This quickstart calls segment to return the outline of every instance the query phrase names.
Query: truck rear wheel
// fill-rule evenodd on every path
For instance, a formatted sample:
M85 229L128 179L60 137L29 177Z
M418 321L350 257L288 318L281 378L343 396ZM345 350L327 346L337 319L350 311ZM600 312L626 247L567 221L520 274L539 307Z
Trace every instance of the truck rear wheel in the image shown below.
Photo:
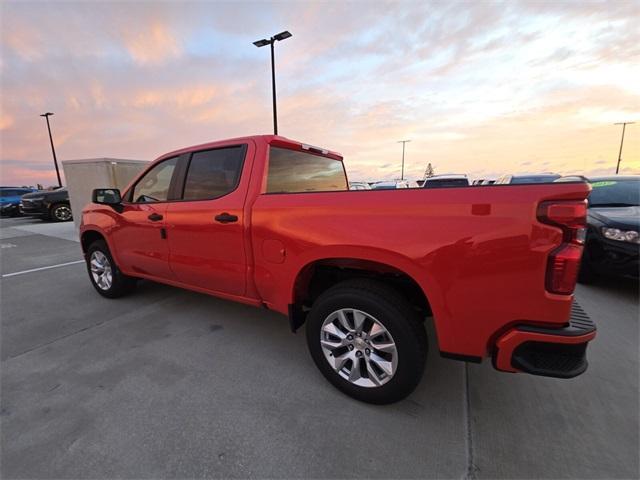
M404 297L394 290L381 283L366 279L356 279L342 282L327 290L315 301L307 319L306 332L308 346L313 360L324 376L337 388L351 397L368 403L385 404L396 402L408 396L418 384L423 374L427 351L427 341L425 329L418 315Z
M86 257L87 268L91 282L98 293L107 298L118 298L134 290L136 283L136 279L125 275L120 271L112 257L105 241L101 240L96 240L88 247Z

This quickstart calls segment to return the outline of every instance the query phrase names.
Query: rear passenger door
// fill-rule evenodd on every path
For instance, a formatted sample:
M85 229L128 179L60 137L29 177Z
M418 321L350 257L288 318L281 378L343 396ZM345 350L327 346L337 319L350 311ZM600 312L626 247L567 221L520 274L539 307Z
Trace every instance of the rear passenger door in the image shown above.
M246 220L244 209L255 148L252 144L231 144L205 150L193 152L182 170L182 189L181 200L168 205L166 213L170 266L177 280L189 286L213 292L243 297L246 290L247 264L245 249Z

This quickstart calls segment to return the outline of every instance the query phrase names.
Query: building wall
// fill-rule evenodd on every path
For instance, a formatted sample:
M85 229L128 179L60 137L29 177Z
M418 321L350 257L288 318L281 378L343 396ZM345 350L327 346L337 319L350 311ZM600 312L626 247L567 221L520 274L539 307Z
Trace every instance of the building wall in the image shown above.
M81 212L85 205L91 201L92 191L97 188L117 188L122 191L134 177L148 165L148 161L108 158L88 159L62 161L63 168L68 189L75 227L79 228Z

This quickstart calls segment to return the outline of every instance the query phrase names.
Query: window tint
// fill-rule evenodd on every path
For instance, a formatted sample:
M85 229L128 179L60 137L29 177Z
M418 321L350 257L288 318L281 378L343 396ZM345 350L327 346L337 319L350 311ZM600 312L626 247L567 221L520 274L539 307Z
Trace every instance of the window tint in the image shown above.
M512 184L519 184L542 183L551 183L560 176L554 176L548 175L546 176L542 175L539 176L517 177L513 177L511 181Z
M192 155L185 182L183 200L200 200L218 198L231 192L237 187L241 172L245 154L245 146L236 146L226 148L197 152Z
M135 186L133 192L132 201L138 203L160 202L167 201L172 176L179 157L174 157L163 161L155 166L145 174Z
M0 195L9 197L10 196L14 196L18 195L18 191L14 190L6 189L4 189L0 191Z
M460 187L469 186L468 179L443 179L441 180L436 180L426 181L423 188L439 188L456 187Z
M342 161L312 154L282 148L270 147L269 166L267 184L267 193L305 192L318 191L333 191L348 190L346 178Z

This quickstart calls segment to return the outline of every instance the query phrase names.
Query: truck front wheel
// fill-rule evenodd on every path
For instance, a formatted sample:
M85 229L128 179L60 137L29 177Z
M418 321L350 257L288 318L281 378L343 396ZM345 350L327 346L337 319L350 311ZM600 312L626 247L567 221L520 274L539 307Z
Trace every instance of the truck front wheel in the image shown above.
M86 258L87 268L91 282L98 293L103 296L109 298L117 298L131 292L136 287L136 279L123 274L115 263L107 245L103 240L96 240L87 248Z
M381 283L366 279L355 279L339 283L322 294L314 303L306 323L307 342L312 358L324 376L337 388L348 395L367 403L386 404L398 401L409 395L419 383L423 373L427 352L427 341L425 329L418 315L405 298L393 289Z

